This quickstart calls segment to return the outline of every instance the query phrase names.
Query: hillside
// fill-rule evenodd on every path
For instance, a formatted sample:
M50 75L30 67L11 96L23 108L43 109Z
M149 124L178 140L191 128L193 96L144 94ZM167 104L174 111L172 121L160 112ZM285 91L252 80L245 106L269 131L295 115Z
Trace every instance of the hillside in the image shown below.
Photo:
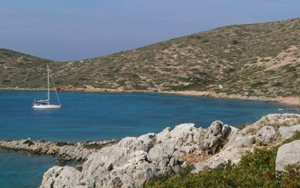
M290 20L266 23L228 26L173 39L148 46L93 59L71 62L52 62L50 66L57 85L68 86L64 89L90 86L97 88L128 90L141 90L152 91L156 90L169 91L184 91L188 90L220 92L228 94L236 94L248 96L284 97L289 96L298 96L300 92L300 79L299 75L300 63L300 17ZM4 49L0 49L0 88L45 88L46 73L45 64L51 61ZM219 83L225 86L222 90L218 88Z

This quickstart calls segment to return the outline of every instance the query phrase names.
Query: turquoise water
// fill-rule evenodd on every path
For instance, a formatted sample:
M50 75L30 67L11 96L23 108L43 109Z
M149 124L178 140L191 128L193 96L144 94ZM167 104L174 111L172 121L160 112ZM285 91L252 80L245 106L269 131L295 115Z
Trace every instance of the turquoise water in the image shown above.
M41 182L43 175L42 171L47 171L51 167L56 165L54 159L50 157L35 157L31 156L26 152L17 152L0 150L0 164L1 168L0 173L0 188L19 188L17 187L31 188L29 187L35 188L39 186Z
M17 152L11 151L0 150L0 168L1 166L0 173L0 188L37 188L41 184L43 173L53 166L57 165L55 162L55 158L51 157L43 156L31 156L29 153L20 151ZM70 162L65 165L76 165L76 162Z
M277 108L287 108L287 106L271 103L216 99L200 97L191 97L175 95L157 94L119 93L95 93L73 92L60 92L59 95L62 105L61 109L55 110L35 110L31 109L31 104L34 99L41 99L45 98L45 92L15 91L0 91L0 140L25 139L29 137L33 140L38 140L43 139L47 141L68 141L73 142L90 140L95 141L110 139L120 139L127 136L137 136L151 132L159 132L168 126L172 128L177 125L183 123L195 123L197 127L207 127L214 121L219 119L227 124L235 126L254 122L262 116L271 113L283 113ZM50 167L55 165L55 158L45 156L41 157L32 157L25 153L11 152L0 150L0 187L38 187L41 182L43 173Z

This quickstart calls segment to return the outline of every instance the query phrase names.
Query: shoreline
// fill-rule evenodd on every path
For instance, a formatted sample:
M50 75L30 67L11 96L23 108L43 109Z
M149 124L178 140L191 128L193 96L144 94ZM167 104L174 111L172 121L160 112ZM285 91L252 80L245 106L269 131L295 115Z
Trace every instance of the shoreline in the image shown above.
M28 139L14 140L0 140L0 149L4 150L19 151L24 151L29 153L35 156L45 155L54 157L56 156L58 157L56 161L58 165L64 165L68 161L85 161L89 155L95 152L104 147L112 145L117 143L118 141L114 139L110 140L104 140L97 142L96 141L90 142L79 142L75 143L63 142L53 142L49 141L45 142L45 140L38 140L34 141L29 138Z
M58 86L56 87L58 91L69 92L96 92L103 93L107 92L112 93L151 93L172 94L185 96L206 97L222 99L227 99L238 100L249 101L266 102L270 102L277 103L290 106L300 107L300 98L298 97L283 97L271 98L263 96L245 96L237 94L229 95L228 95L224 93L217 93L210 91L162 91L140 90L129 90L115 89L97 88L93 88L95 87L86 84L84 88L79 88L64 86ZM44 88L35 88L37 89L29 88L0 88L0 90L17 91L45 91L48 89Z
M238 164L244 155L248 152L253 152L255 148L270 148L293 136L295 130L299 130L300 128L298 124L300 115L282 114L270 114L247 126L241 130L226 124L219 120L213 121L208 128L198 128L192 123L186 123L175 126L173 129L167 127L158 133L149 133L136 137L126 137L120 140L118 143L102 149L90 155L78 169L69 166L63 167L54 166L44 173L43 179L40 187L51 187L48 185L54 185L54 187L75 187L79 185L87 187L141 187L153 177L172 171L176 174L180 174L180 169L185 168L191 173L197 173L207 168L213 169L218 168L219 165L229 163ZM293 160L283 161L276 160L276 171L282 171L283 167L290 164L295 164L298 162ZM293 155L290 151L280 155L278 151L276 158L289 158ZM275 122L280 122L279 128L272 126ZM186 168L189 165L193 165L193 170ZM294 150L293 146L289 151Z
M47 185L55 185L55 187L74 187L78 185L92 185L113 187L116 177L119 182L129 187L140 187L154 176L163 174L171 170L178 174L180 169L192 164L195 168L189 173L197 173L207 167L214 168L227 161L232 161L235 165L241 160L242 156L256 148L266 148L271 147L292 136L294 131L300 129L298 123L300 118L300 114L285 114L270 114L261 118L254 123L247 126L240 130L232 126L226 124L219 120L212 122L208 128L197 127L192 123L185 123L175 126L172 130L169 126L157 133L148 133L135 137L124 137L120 141L114 140L107 140L98 142L82 141L74 144L66 142L53 142L42 140L33 141L31 138L19 140L14 140L0 141L0 148L6 149L27 151L35 155L43 155L58 156L56 161L59 166L55 165L44 172L43 178L40 187L51 187ZM75 166L60 166L71 160L80 161L83 163ZM275 122L280 122L278 127L273 127ZM222 145L226 139L226 144ZM217 147L222 144L221 148Z

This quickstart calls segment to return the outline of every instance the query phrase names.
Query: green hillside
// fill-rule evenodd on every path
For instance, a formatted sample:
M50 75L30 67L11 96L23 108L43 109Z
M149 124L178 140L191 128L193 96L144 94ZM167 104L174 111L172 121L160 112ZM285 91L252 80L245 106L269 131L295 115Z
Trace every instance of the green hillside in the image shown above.
M70 87L84 87L84 85L90 85L96 88L102 88L128 90L145 90L149 91L160 90L170 91L187 90L223 92L227 94L237 94L249 96L265 96L269 97L288 96L298 96L300 92L300 79L299 75L300 65L300 17L290 20L266 23L228 26L173 39L140 48L93 59L71 62L53 62L50 66L57 85L64 85ZM45 87L46 73L45 65L51 61L4 49L0 49L0 88L40 88ZM221 90L217 87L220 83L225 87Z

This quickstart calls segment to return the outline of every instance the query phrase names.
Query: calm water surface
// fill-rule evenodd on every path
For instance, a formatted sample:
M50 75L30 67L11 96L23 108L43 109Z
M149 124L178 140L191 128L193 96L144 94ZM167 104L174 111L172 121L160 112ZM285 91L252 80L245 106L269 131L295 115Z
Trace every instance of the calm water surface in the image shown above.
M0 140L25 139L29 137L33 140L43 139L47 141L67 141L74 142L90 140L95 141L110 139L120 139L127 136L137 136L151 132L160 132L166 127L173 127L182 123L195 123L197 127L208 127L214 120L220 120L227 124L235 126L254 122L262 116L271 113L283 113L277 108L287 108L287 106L271 103L255 102L232 100L217 99L160 94L110 93L59 92L59 95L62 105L61 109L55 110L35 110L31 109L31 104L34 99L43 99L47 96L45 92L16 91L0 91ZM43 173L50 167L55 165L55 159L50 157L32 157L25 153L15 152L9 152L0 150L0 187L38 187L41 182Z

